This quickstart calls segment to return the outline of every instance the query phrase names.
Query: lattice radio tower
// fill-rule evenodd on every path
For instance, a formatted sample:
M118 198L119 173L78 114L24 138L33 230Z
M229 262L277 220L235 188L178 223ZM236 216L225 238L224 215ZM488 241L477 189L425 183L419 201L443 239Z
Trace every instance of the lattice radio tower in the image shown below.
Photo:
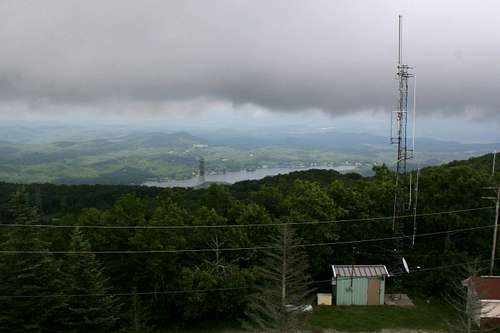
M205 161L203 157L200 157L199 159L199 163L198 180L198 185L203 185L205 182Z
M409 178L407 174L407 161L413 157L413 147L408 143L407 131L409 119L408 114L408 79L414 76L410 71L413 68L403 63L402 52L402 15L398 16L398 31L399 29L398 48L397 79L399 84L398 91L399 95L396 110L391 113L391 144L397 145L397 157L395 169L395 173L396 179L395 184L393 214L392 226L393 236L397 237L394 246L395 261L401 262L401 251L404 244L405 229L401 216L406 214L411 209L412 201L407 199L406 192L410 187L410 199L411 197L411 186Z

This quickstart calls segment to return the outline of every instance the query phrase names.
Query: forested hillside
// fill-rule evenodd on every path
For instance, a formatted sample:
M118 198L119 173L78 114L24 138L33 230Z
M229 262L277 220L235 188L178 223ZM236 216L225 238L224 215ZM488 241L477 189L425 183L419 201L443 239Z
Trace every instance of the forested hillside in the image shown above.
M188 179L197 174L199 157L205 157L207 174L223 175L227 172L259 169L264 171L270 168L304 168L314 166L354 166L357 173L370 174L371 164L391 161L393 152L383 136L327 130L280 127L246 131L219 129L207 132L194 130L193 134L179 131L169 132L144 128L101 127L100 129L74 126L10 126L0 123L0 181L19 183L46 182L60 184L85 184L138 185L151 180L165 179L172 180ZM492 151L496 144L469 144L425 138L418 138L420 164L425 165L435 165L456 159L462 159Z
M206 189L165 189L129 186L64 186L44 184L20 185L0 183L0 272L0 309L0 332L109 331L142 331L187 326L192 322L243 319L248 299L258 278L255 271L261 262L261 249L272 235L285 225L293 228L302 240L309 259L310 273L318 291L330 291L331 264L384 264L397 273L391 262L393 247L391 224L393 201L394 174L385 166L374 167L375 176L371 177L320 170L299 172L226 186L213 185ZM416 241L413 248L408 238L404 253L412 273L401 276L405 290L411 294L440 295L461 278L459 265L475 259L489 259L494 212L491 202L481 199L485 194L484 187L493 185L490 154L479 158L423 169L420 174ZM409 231L413 228L413 215L404 219Z

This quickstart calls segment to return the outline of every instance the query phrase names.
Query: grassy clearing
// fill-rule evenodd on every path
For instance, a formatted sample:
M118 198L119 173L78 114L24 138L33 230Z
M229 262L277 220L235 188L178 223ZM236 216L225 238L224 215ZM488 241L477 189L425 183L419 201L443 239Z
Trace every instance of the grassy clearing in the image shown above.
M448 331L448 324L453 318L453 310L449 305L437 300L432 300L428 303L422 300L416 300L416 307L376 306L328 307L319 307L315 309L314 313L307 323L304 333L330 332L334 330L344 332L375 332L384 329L403 330L444 331ZM154 332L157 333L251 333L242 329L240 323L233 320L221 320L216 322L204 322L194 323L188 327L172 328ZM500 333L500 329L491 332Z
M308 324L313 330L328 329L333 329L350 332L371 331L385 329L411 329L434 330L445 330L449 321L452 316L452 311L448 305L435 301L426 302L418 299L415 307L377 306L325 307L327 306L317 308Z
M248 333L241 329L240 323L230 320L225 321L215 322L207 322L193 323L190 327L178 328L173 328L161 331L156 333L219 333Z

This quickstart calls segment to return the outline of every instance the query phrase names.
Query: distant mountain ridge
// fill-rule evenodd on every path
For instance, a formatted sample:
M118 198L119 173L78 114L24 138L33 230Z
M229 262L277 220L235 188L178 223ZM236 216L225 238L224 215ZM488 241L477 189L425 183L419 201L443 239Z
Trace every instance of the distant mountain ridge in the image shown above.
M253 170L261 168L301 168L346 165L355 165L358 172L367 174L374 163L391 163L394 157L394 146L390 145L385 137L360 133L349 133L332 130L300 130L285 128L258 132L233 129L214 131L176 132L127 130L120 128L108 135L101 133L96 137L85 132L65 133L58 127L47 127L58 131L51 137L46 129L41 131L41 143L33 143L37 134L33 133L24 141L13 136L13 141L4 140L5 132L0 134L0 181L17 182L49 182L75 184L140 184L150 179L184 179L196 176L199 157L205 157L207 164L207 172L222 173L228 171ZM500 146L496 144L468 144L424 138L417 138L417 159L409 162L409 168L415 168L417 161L421 166L438 164L449 161L467 158L491 152ZM27 128L10 131L21 133ZM43 143L50 138L57 139Z
M227 133L223 131L198 134L203 139L213 144L225 144L236 145L248 148L254 148L271 145L280 146L289 146L298 147L306 149L334 149L340 151L358 152L372 154L377 150L389 150L393 149L386 137L363 133L352 133L333 130L324 131L318 130L319 131L291 132L282 132L278 131L270 133L259 133L231 131ZM431 152L455 152L457 151L490 152L500 147L500 143L461 143L456 141L433 139L435 138L416 137L416 147L417 151Z

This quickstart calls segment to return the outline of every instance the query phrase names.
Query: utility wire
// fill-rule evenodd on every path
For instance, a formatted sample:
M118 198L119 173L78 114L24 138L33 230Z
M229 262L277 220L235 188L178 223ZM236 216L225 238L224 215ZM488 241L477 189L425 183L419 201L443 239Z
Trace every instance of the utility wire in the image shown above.
M155 291L148 292L122 293L105 293L83 294L57 294L35 295L0 295L0 299L8 299L12 298L17 299L50 298L69 297L110 297L154 295L180 294L189 293L214 292L221 292L250 289L254 288L250 286L241 286L243 287L225 288L199 289L179 290ZM463 266L472 262L465 262L465 263L446 265L425 268L411 271L408 273L401 273L391 274L391 277L402 275L406 275L437 270L454 267ZM327 280L322 280L312 281L313 284L317 284L331 282L331 278ZM482 260L481 262L489 262L489 260ZM495 259L500 261L500 258Z
M145 292L127 293L105 293L83 294L57 294L35 295L0 295L0 299L9 298L47 298L70 297L112 297L110 296L119 297L121 296L150 295L181 294L186 293L211 292L233 291L236 290L250 289L252 287L236 287L232 288L224 288L202 289L180 290L158 291Z
M358 243L369 242L374 242L407 238L412 239L413 235L408 236L402 235L404 236L398 236L378 238L360 240L352 241L330 242L307 244L298 245L298 247L323 246L330 245L338 245ZM415 237L424 237L443 234L452 233L456 233L475 230L490 228L494 227L494 225L486 225L488 226L483 226L467 228L455 229L443 231L426 233L416 234Z
M260 224L256 223L244 224L205 225L177 225L173 226L165 225L157 226L129 225L125 226L117 225L65 225L43 224L0 224L0 227L15 227L38 228L71 228L94 229L183 229L206 228L233 228L256 227L267 227L289 225L305 225L328 224L340 223L359 222L368 222L384 220L391 220L394 216L386 216L382 217L378 217L351 219L312 221L299 221L295 222L271 223ZM496 208L493 206L481 207L437 212L423 213L417 214L418 217L432 216L450 214L461 213L491 209ZM403 215L399 218L408 218L413 217L416 215L413 214L409 215Z
M391 273L389 277L401 276L414 274L424 272L440 270L448 268L459 267L466 266L464 265L475 263L473 262L480 263L487 263L491 260L488 259L484 259L486 260L474 261L466 262L453 264L436 266L425 268L421 268L413 270L410 270L409 273L404 272L398 273ZM322 283L331 282L331 279L327 280L320 280L314 281L311 283ZM500 260L500 258L497 258L496 261Z
M203 252L215 252L255 250L276 249L281 247L275 246L259 246L255 247L222 248L184 249L160 250L121 250L99 251L59 251L37 250L1 250L0 254L59 254L74 255L97 254L135 254L158 253L180 253ZM327 242L317 243L301 244L293 247L306 247L327 246L331 246L360 243L385 241L397 239L412 238L413 236L394 236L392 237L387 237L367 239L346 241ZM491 228L495 225L488 225L486 226L482 226L447 230L443 231L417 234L414 236L418 237L424 237L452 233L456 233Z
M414 270L410 270L410 272L408 273L399 273L391 274L391 277L394 276L406 275L411 274L423 272L439 270L449 268L455 267L459 267L476 262L477 263L485 263L490 262L489 258L484 260L467 262L454 264L445 265L437 266L426 268L422 268ZM500 258L498 258L494 260L500 260Z

